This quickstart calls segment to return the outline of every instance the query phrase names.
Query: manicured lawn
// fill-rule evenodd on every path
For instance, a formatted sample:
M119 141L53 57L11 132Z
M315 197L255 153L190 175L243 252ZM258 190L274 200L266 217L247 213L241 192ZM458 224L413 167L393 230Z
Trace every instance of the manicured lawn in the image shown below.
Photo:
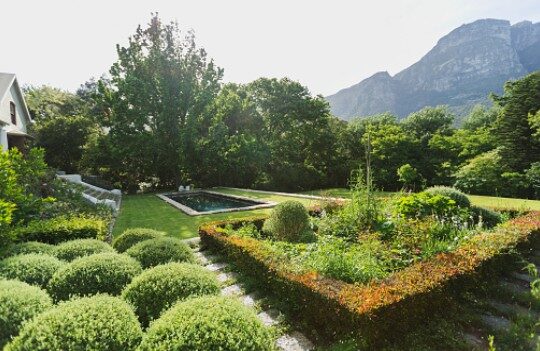
M123 197L122 206L113 231L113 235L118 235L127 228L140 227L151 228L167 232L169 235L184 238L195 237L198 233L198 227L203 223L217 220L234 219L269 213L271 209L266 209L197 216L190 216L173 207L153 194L146 194L142 195L129 195ZM280 202L293 199L293 197L264 194L247 191L242 191L234 189L219 188L212 190L228 194L238 195L258 199ZM314 200L294 198L307 206L316 202Z
M487 196L469 195L469 197L473 204L481 207L502 208L507 208L529 210L536 210L540 211L540 200L533 200L509 198ZM329 189L324 189L305 192L305 194L349 198L350 196L350 191L345 188L333 188ZM381 196L389 197L398 193L384 192L380 192Z

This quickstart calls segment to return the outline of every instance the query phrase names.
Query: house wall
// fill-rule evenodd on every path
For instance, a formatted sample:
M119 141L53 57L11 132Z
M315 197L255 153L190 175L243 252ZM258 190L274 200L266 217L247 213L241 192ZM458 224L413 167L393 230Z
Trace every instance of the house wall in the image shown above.
M17 90L13 84L9 91L4 98L0 103L0 120L8 124L8 125L12 125L11 121L10 108L10 102L13 101L16 106L16 112L17 122L16 127L20 130L25 133L27 132L27 121L24 115L24 110L22 98L17 92Z

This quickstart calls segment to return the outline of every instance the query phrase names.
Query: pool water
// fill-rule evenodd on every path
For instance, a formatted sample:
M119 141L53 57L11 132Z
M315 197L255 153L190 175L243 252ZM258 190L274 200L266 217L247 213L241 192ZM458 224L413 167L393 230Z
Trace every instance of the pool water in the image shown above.
M260 202L238 199L230 197L201 192L202 193L166 195L167 197L198 212L216 211L236 208L240 208L253 206L262 204Z

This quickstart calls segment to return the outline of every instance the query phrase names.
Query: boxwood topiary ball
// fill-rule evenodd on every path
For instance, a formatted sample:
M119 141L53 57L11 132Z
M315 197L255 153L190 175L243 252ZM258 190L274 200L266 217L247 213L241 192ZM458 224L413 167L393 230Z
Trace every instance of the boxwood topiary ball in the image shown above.
M152 229L144 228L132 228L126 230L120 235L114 239L113 243L113 247L119 252L124 252L131 247L136 244L142 241L153 239L165 236L165 232L157 231Z
M5 348L10 351L71 350L135 350L141 340L142 332L140 325L131 307L125 302L119 298L103 295L82 298L62 303L55 307L44 312L23 326L19 335Z
M55 272L65 265L65 263L52 256L43 254L24 254L22 255L12 256L0 261L0 276L10 279L16 279L32 285L36 285L41 287L45 287Z
M216 276L211 272L198 265L183 263L169 263L164 265L159 265L145 271L134 279L124 290L122 294L123 298L135 306L136 312L142 324L146 326L152 320L158 317L162 312L170 307L176 302L192 296L198 296L210 294L218 294L220 290Z
M49 244L35 241L28 241L30 242L25 242L13 244L3 249L0 255L3 258L17 255L33 253L42 254L50 254L54 251L54 246Z
M265 222L263 226L263 231L275 239L280 241L297 242L304 241L306 237L310 236L305 234L309 231L309 215L305 207L298 201L291 200L280 203L273 209L269 218Z
M430 195L440 195L445 196L455 201L456 205L462 208L468 208L472 205L470 201L466 194L457 189L451 187L441 186L434 186L423 191Z
M163 238L152 239L141 242L135 245L126 251L128 255L138 260L144 268L151 267L171 262L182 262L195 263L195 257L192 251L187 244L176 238L166 237L161 237Z
M131 282L132 279L142 271L140 264L136 260L125 255L114 253L101 253L79 258L66 265L55 273L49 283L47 289L55 301L66 300L73 296L83 296L92 295L100 293L107 293L113 295L119 295L124 287Z
M71 261L77 258L94 254L98 253L109 252L114 252L114 249L108 244L100 240L94 239L77 239L75 240L67 241L60 244L54 249L54 255L59 259L67 261Z
M44 311L52 307L52 300L46 292L40 288L26 283L14 280L0 280L0 348L13 337L17 335L22 324Z
M238 300L224 297L215 297L199 297L180 302L167 311L158 319L151 324L140 346L140 351L151 350L174 350L178 351L199 350L224 350L233 351L256 350L274 350L274 340L269 331L257 317L253 311L241 304Z

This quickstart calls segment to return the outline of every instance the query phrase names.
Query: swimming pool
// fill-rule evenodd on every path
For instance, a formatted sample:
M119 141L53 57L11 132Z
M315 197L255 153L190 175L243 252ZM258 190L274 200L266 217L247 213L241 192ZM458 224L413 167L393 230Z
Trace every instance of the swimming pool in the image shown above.
M245 197L226 195L215 192L203 190L198 191L178 192L172 193L160 194L157 196L189 215L196 215L238 211L272 207L276 203L250 199Z

